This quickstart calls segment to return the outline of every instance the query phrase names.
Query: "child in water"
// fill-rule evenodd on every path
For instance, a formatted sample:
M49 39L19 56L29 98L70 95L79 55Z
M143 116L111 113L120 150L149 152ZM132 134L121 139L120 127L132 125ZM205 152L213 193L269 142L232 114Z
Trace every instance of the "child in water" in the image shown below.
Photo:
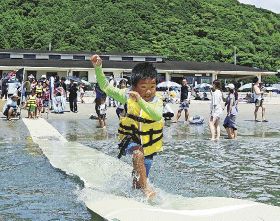
M137 64L132 70L131 79L132 88L128 89L120 89L109 84L102 70L102 59L97 55L93 55L90 60L95 68L95 70L97 81L101 89L109 96L123 104L127 104L127 112L125 116L120 118L119 137L121 141L119 145L121 150L119 156L127 154L131 154L133 163L133 184L134 188L141 189L148 198L155 196L155 191L148 185L147 178L155 155L162 150L163 124L162 114L163 112L163 105L162 100L158 97L156 95L157 72L152 63L145 62Z

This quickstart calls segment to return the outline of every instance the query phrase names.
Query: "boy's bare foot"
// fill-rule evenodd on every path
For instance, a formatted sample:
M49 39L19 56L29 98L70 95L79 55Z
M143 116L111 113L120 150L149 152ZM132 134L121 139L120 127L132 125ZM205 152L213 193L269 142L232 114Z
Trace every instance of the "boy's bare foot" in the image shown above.
M142 189L143 192L148 199L152 199L155 198L156 194L156 193L151 187L147 186L146 188Z

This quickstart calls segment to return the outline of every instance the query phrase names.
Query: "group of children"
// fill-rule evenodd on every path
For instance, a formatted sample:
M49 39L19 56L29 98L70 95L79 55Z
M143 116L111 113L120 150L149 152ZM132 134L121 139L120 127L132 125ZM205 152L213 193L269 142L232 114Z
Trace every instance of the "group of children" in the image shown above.
M28 111L28 118L30 118L34 119L40 117L41 117L41 113L45 111L49 111L50 92L48 87L44 87L44 89L40 84L31 90L31 94L29 95L27 95L27 99L23 106L24 109L25 107Z

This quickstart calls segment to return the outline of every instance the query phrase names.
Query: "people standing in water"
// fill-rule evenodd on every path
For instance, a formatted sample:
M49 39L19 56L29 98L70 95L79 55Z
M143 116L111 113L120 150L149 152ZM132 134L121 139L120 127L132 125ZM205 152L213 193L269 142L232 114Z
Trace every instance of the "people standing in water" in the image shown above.
M220 81L216 80L214 82L213 80L213 85L211 94L212 94L210 106L210 115L209 126L211 134L211 140L219 140L220 138L220 120L223 113L223 96L221 90L221 85Z
M224 126L227 132L229 140L230 139L236 139L237 137L236 114L237 116L238 110L237 106L238 102L238 94L235 88L234 84L229 84L225 87L228 88L228 95L226 99L226 104L227 115L224 121L223 127Z
M189 113L188 109L189 109L190 102L191 90L186 79L183 79L182 82L181 93L180 100L180 104L179 109L177 113L176 120L172 122L176 123L180 117L183 110L185 111L185 121L188 121Z
M102 60L98 55L94 55L90 58L92 63L95 68L96 77L101 89L107 94L123 104L127 104L127 114L120 119L119 136L121 143L119 144L120 150L119 156L127 154L132 154L133 168L133 187L136 188L141 189L146 196L149 197L156 196L154 191L147 181L152 164L154 155L158 152L162 150L163 124L162 114L163 110L163 105L162 101L156 94L157 72L152 63L145 62L137 64L132 70L131 79L132 88L124 91L109 84L102 70Z
M265 119L265 111L263 95L264 92L261 89L261 84L258 77L255 77L253 80L253 92L255 107L254 115L256 123L257 122L261 122L257 118L257 116L259 108L263 109L262 110L262 122L269 122Z

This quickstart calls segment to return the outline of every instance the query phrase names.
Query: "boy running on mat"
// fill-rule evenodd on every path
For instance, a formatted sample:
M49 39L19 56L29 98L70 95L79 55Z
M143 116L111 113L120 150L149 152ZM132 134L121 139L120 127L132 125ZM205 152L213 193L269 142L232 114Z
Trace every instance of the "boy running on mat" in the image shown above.
M162 151L163 123L162 115L163 111L163 104L161 99L156 96L157 71L152 64L147 62L138 64L132 69L131 81L132 87L129 89L120 89L109 84L102 70L102 59L97 55L93 55L90 60L95 68L97 82L102 90L109 96L123 104L127 103L127 112L125 116L120 118L120 123L118 133L121 141L119 145L120 149L119 159L123 155L128 154L132 154L133 168L133 184L134 188L141 189L147 197L151 197L155 195L154 190L148 185L147 180L154 156L158 152Z

